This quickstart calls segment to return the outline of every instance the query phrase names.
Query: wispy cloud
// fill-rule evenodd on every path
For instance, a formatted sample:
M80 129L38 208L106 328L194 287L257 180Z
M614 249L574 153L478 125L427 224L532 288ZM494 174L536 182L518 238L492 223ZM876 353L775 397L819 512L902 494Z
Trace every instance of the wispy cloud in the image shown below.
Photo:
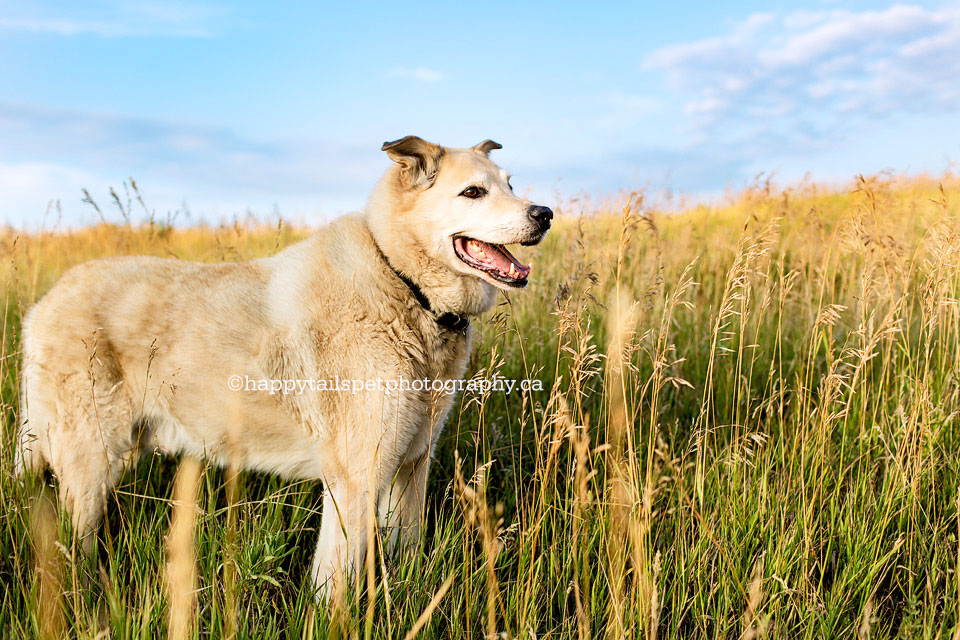
M194 209L214 216L230 214L230 208L272 209L276 203L286 215L340 212L362 206L363 198L388 162L375 140L346 144L320 139L251 139L224 127L0 103L0 172L7 176L0 180L4 200L0 203L0 220L41 212L49 199L63 199L67 218L67 206L79 206L80 185L97 191L132 176L148 188L162 185L161 197L149 201L160 210L177 209L186 198ZM204 201L188 197L204 193Z
M436 83L442 81L446 78L446 74L437 70L425 67L420 67L410 68L401 66L393 68L389 74L391 77L407 79L425 83Z
M792 140L811 143L865 117L947 110L960 106L960 8L927 9L919 6L897 5L879 11L796 11L783 16L758 12L733 26L725 35L698 41L667 46L650 53L643 61L645 69L663 72L680 93L694 132L705 137L723 136L730 127L769 131L791 129Z
M65 36L73 36L87 34L110 38L151 36L196 38L214 36L213 22L225 14L224 8L209 5L180 2L147 2L120 4L109 3L98 6L84 6L82 14L66 9L55 9L41 2L28 5L26 9L0 17L0 30L43 33Z

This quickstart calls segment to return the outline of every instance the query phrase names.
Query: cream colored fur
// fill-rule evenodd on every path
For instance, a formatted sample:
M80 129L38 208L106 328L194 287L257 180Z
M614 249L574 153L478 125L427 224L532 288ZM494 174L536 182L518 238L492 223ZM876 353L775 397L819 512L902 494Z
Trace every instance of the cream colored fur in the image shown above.
M465 372L472 338L444 328L420 305L386 261L418 284L436 311L475 316L492 307L497 283L455 258L451 237L459 233L497 244L538 240L525 211L529 203L511 193L505 173L485 157L489 148L445 149L420 141L423 147L388 152L396 162L378 183L363 214L346 216L272 257L240 263L204 264L148 257L110 258L72 267L29 314L24 324L24 419L19 439L18 466L21 471L47 464L58 476L61 498L87 548L92 545L108 491L143 452L155 449L204 457L218 463L324 482L322 521L311 574L318 589L328 589L358 564L364 551L369 501L378 505L378 524L389 528L391 541L418 535L431 456L452 403L452 395L410 391L401 394L313 392L286 395L228 389L229 378L238 375L256 379L461 379ZM481 203L458 196L466 184L484 183L490 194Z

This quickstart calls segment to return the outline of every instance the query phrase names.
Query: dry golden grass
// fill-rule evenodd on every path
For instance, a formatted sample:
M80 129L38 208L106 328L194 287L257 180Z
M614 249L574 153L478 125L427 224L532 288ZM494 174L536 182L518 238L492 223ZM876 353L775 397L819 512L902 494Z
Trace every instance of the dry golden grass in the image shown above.
M0 233L0 269L5 313L0 378L4 425L0 499L5 504L0 537L0 637L104 637L183 637L688 638L960 637L960 459L960 179L947 174L938 178L873 176L845 188L755 186L725 204L665 212L633 193L602 206L568 202L537 258L532 287L508 298L481 322L482 335L469 376L542 379L543 391L462 397L441 441L430 485L427 528L417 548L394 559L370 555L357 587L332 612L312 607L308 571L319 514L318 485L206 468L175 475L177 461L152 456L118 486L101 538L100 570L78 563L65 524L39 495L41 482L18 483L10 476L17 403L19 331L22 314L70 265L100 256L139 253L208 261L235 260L269 254L305 235L308 230L243 224L214 228L113 225L29 235Z

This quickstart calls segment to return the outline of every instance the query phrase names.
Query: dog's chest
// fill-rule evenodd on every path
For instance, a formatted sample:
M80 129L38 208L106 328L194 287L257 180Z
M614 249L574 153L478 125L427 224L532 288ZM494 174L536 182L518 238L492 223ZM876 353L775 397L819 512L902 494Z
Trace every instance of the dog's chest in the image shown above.
M460 379L464 373L469 353L469 346L471 341L470 326L462 333L438 326L427 332L421 334L422 345L423 363L427 370L427 375L435 379L441 380Z

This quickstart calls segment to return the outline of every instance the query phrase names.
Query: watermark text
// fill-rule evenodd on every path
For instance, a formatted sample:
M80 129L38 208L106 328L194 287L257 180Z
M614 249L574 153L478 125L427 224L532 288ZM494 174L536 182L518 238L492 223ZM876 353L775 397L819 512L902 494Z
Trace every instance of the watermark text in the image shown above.
M271 395L288 395L331 392L356 394L366 392L378 392L388 395L407 392L426 392L453 394L466 392L482 395L490 393L502 393L509 395L517 391L543 391L543 381L536 379L481 378L461 379L434 379L428 378L410 379L406 378L388 379L377 378L369 379L353 379L336 376L329 378L299 379L281 379L257 378L247 375L233 375L228 378L227 385L231 391L258 392L265 392Z

